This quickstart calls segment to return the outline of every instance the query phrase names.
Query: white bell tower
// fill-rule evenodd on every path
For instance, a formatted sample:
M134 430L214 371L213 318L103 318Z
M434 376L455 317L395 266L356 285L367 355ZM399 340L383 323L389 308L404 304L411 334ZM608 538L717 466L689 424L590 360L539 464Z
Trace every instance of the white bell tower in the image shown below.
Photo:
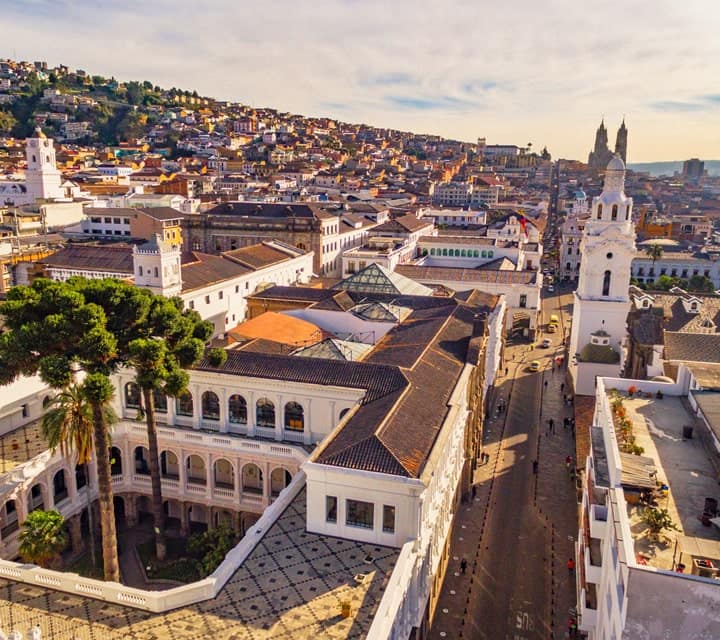
M46 137L39 127L35 131L35 136L26 140L26 158L27 162L26 179L26 186L29 200L33 202L37 199L60 199L64 197L64 193L61 187L62 181L61 173L56 166L55 150L53 140Z
M181 263L181 251L179 246L173 246L163 241L159 234L155 234L150 242L142 246L135 245L133 249L133 265L135 277L135 284L140 287L147 288L158 294L168 297L180 295L182 288Z
M625 166L618 154L608 163L602 195L593 199L590 218L586 222L581 243L581 261L578 287L575 293L568 365L574 383L575 393L581 395L594 395L596 376L618 377L624 364L627 315L630 309L629 289L631 276L631 264L635 254L635 234L632 218L632 200L624 194Z

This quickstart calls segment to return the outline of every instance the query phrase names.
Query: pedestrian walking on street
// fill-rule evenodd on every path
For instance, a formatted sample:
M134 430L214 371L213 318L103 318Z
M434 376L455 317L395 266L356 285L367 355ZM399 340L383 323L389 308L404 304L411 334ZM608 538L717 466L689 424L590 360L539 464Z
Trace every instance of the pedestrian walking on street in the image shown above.
M554 419L550 418L548 422L549 426L549 430L551 434L554 434L555 433L554 428Z
M505 375L507 378L508 374L508 370L509 371L508 367L505 367Z
M564 392L564 383L565 382L561 383L560 388L561 393Z
M536 459L532 461L533 474L537 475L538 473L538 460Z
M463 558L460 564L461 572L463 574L467 573L466 572L467 566L467 560L464 558Z
M473 485L472 488L472 497L474 498L476 497L476 493L477 489L476 485Z
M567 567L569 576L573 576L574 574L575 563L573 558L572 557L568 559L567 563Z
M544 386L547 390L548 382L546 379L544 382Z
M565 460L567 470L568 469L570 469L570 466L572 462L572 457L568 455Z

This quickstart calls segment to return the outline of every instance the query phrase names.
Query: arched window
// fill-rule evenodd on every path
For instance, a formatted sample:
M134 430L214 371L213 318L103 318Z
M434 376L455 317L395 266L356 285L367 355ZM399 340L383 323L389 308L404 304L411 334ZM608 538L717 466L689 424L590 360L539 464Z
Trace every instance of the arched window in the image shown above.
M296 402L289 402L285 405L284 416L284 424L286 429L296 431L304 431L304 411L302 406Z
M493 258L494 256L494 251L492 250L488 250L487 254L488 258Z
M436 254L435 248L431 248L430 250L430 254L431 256L435 256Z
M598 204L597 215L597 219L601 219L602 215L602 204Z
M159 272L158 267L154 267L154 277L159 277Z
M122 475L122 455L121 450L117 447L114 446L110 448L109 454L111 469L111 475Z
M260 398L256 404L256 425L260 427L264 427L275 428L275 411L274 404L266 398Z
M465 249L462 249L461 252L461 257L467 257L467 253Z
M618 206L619 205L615 204L612 207L611 214L611 218L612 222L617 220L618 210Z
M65 474L65 470L61 469L53 476L53 498L55 503L58 503L68 497L68 492Z
M32 155L32 162L35 163L36 161L36 156L34 155Z
M339 414L339 420L342 420L347 413L348 413L350 409L348 408L344 408L346 409L341 410Z
M482 258L486 258L487 256L487 252L486 250L482 250L481 255Z
M628 204L626 207L626 220L629 220L630 212L630 207Z
M480 253L479 250L473 250L473 257L477 258L480 257Z
M570 270L572 267L571 268L571 264L572 263L568 262L566 264L566 269Z
M148 475L150 474L149 461L150 457L148 448L143 446L137 446L134 451L135 469L135 474Z
M140 266L138 268L138 275L141 276L143 275L143 268L144 267Z
M203 393L202 400L202 415L203 419L214 420L219 420L220 416L220 409L218 396L213 391L207 391Z
M167 397L162 391L158 389L154 389L153 394L155 410L160 413L167 413Z
M49 163L50 163L50 156L48 155L46 155L46 162Z
M140 407L140 390L137 384L133 382L128 382L125 386L125 403L127 408L134 408L136 409Z
M425 248L422 249L422 254L423 256L427 256L428 254L428 250Z
M460 257L460 251L459 249L455 249L454 254L455 252L455 257Z
M193 398L190 392L186 391L176 398L176 411L177 415L182 416L193 416L194 409L193 404Z
M443 248L442 250L442 254L443 256L447 256L448 254L448 250L447 248Z
M606 270L604 274L603 287L602 295L607 297L610 293L611 275L611 270Z
M235 394L230 397L228 402L229 416L230 423L247 424L247 404L245 399L240 395Z

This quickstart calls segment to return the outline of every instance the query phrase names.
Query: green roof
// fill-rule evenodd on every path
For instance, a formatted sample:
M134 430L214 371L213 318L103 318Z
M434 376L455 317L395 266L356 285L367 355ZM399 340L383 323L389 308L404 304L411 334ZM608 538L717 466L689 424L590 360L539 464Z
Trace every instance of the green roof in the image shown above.
M611 347L608 345L600 345L589 343L584 346L578 357L578 362L587 362L609 364L615 364L620 362L620 355Z

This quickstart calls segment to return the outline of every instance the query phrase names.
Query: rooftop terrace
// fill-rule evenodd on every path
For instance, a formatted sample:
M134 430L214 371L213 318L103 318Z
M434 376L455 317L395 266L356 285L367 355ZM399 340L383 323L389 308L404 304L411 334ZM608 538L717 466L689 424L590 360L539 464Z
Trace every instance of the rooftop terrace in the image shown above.
M399 554L399 550L308 533L305 529L306 492L302 490L269 530L215 598L161 614L155 614L32 585L0 579L0 620L5 631L16 629L24 632L39 623L45 636L54 640L84 640L101 638L105 640L176 640L204 638L258 640L262 639L327 638L332 639L365 638L376 612ZM341 602L350 602L350 617L341 617Z
M638 563L668 570L673 570L673 560L684 563L690 570L691 562L690 555L720 560L720 531L714 526L703 525L700 518L703 511L706 498L720 498L717 475L701 439L695 418L687 409L682 399L668 396L661 399L639 397L623 398L623 404L632 423L636 444L644 448L643 456L654 460L657 483L669 485L668 495L657 498L657 507L668 511L680 531L664 531L659 541L653 541L642 518L644 506L635 503L637 494L626 488L625 497L628 503L628 514ZM694 426L694 435L691 439L683 438L683 426ZM684 552L684 559L679 557Z

